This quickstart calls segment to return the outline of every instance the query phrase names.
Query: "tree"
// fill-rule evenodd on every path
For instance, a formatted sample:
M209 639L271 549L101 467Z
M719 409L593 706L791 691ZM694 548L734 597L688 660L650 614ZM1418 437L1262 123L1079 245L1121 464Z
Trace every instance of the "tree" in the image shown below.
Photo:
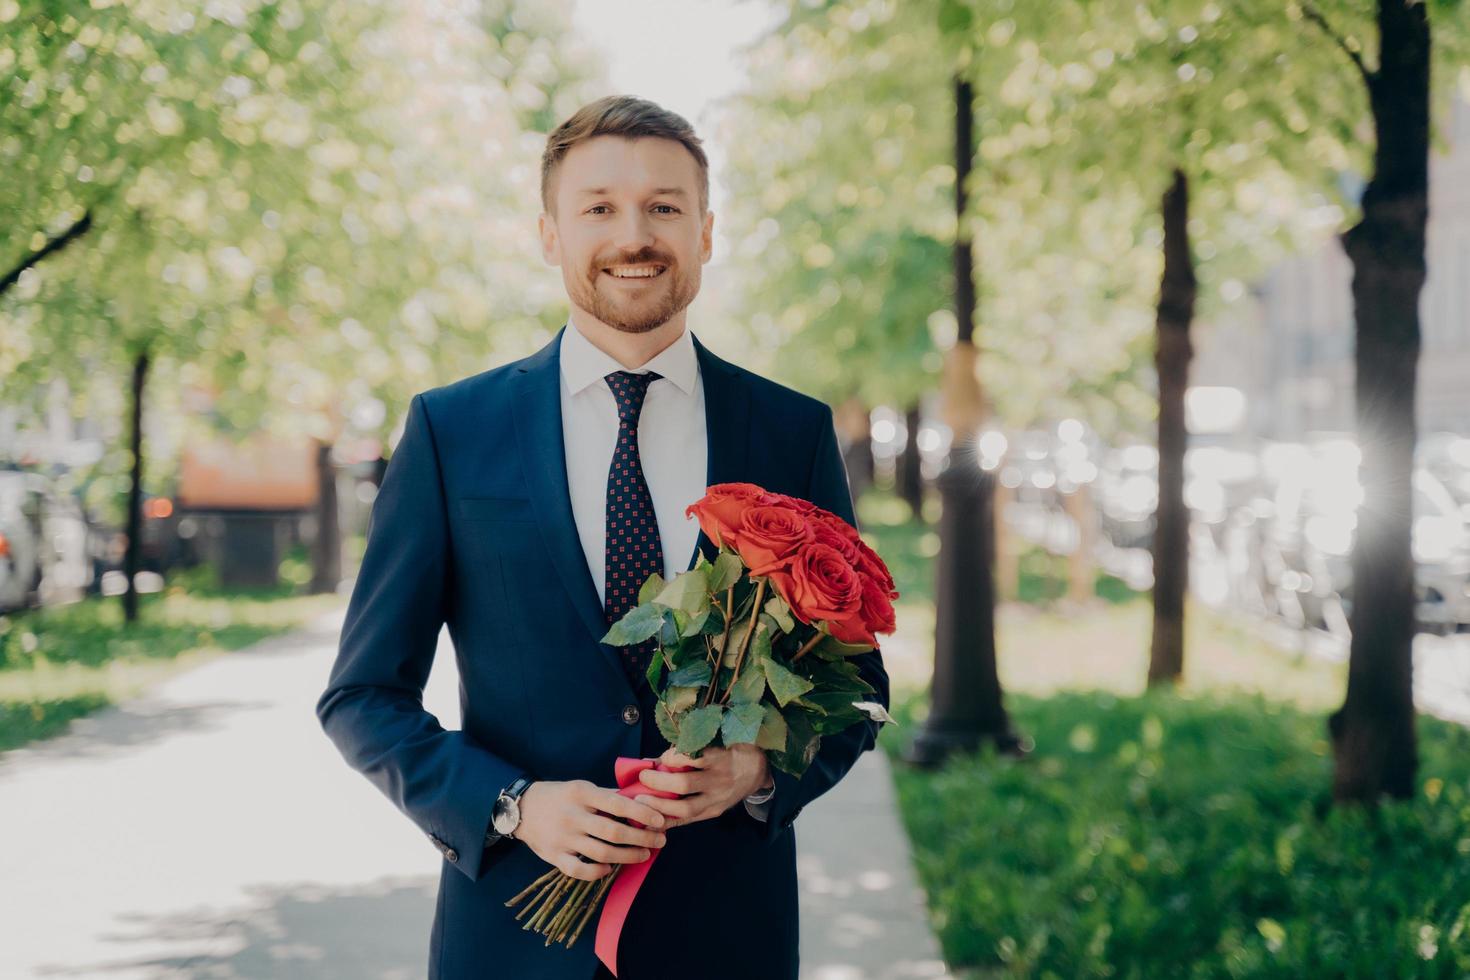
M1371 175L1361 200L1361 218L1340 236L1353 267L1357 438L1361 456L1359 481L1363 492L1351 560L1353 587L1348 683L1344 703L1327 718L1334 754L1333 798L1340 802L1375 803L1382 794L1401 799L1414 796L1417 759L1412 677L1415 612L1411 479L1416 438L1415 403L1420 346L1419 299L1425 277L1425 242L1428 213L1428 163L1435 96L1430 80L1436 61L1444 74L1466 66L1470 49L1464 3L1453 0L1425 3L1377 0L1375 28L1363 25L1356 5L1340 4L1328 10L1309 3L1293 10L1316 29L1315 38L1342 56L1338 64L1367 95L1374 135ZM1360 37L1377 29L1377 64L1368 64ZM1443 41L1438 56L1432 50L1432 37ZM1450 88L1439 91L1441 109Z

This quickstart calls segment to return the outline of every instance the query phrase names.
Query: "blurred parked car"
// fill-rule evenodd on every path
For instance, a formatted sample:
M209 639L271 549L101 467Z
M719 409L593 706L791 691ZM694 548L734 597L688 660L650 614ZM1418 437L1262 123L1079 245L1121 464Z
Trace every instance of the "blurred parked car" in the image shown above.
M1347 638L1352 599L1351 556L1363 492L1356 476L1360 455L1351 437L1327 437L1305 444L1279 442L1263 450L1264 496L1253 502L1252 514L1262 522L1253 542L1262 551L1253 565L1261 579L1263 606L1293 625L1322 629ZM1415 567L1416 615L1420 628L1444 633L1470 628L1470 531L1459 506L1440 480L1424 466L1415 466L1412 476L1412 544Z
M0 613L36 606L42 603L79 597L89 584L93 573L89 556L89 530L83 511L75 497L63 490L46 474L15 469L0 470Z

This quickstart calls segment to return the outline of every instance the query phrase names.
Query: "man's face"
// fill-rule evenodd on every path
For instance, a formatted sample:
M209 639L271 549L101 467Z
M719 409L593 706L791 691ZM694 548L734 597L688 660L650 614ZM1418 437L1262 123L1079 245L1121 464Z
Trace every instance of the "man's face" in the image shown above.
M545 260L560 267L571 304L608 326L629 333L647 332L664 324L688 307L699 291L702 265L710 259L713 213L699 214L698 164L682 144L668 139L600 136L576 145L564 156L552 178L555 215L541 214L539 224Z

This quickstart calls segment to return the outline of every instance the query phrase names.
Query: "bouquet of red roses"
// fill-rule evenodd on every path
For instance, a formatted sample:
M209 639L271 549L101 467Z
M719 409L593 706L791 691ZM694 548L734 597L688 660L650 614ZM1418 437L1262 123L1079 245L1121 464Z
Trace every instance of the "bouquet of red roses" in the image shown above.
M771 492L748 482L708 486L705 497L685 509L720 551L712 563L701 552L694 567L667 582L656 572L641 587L637 604L609 629L602 642L623 647L659 638L646 678L659 695L654 717L661 732L679 753L696 758L705 747L753 744L765 750L771 765L799 778L817 754L823 734L838 732L862 720L894 721L880 703L864 699L874 691L849 658L875 648L877 635L895 630L892 600L899 597L886 565L847 521L803 499ZM619 865L597 882L577 881L554 869L506 904L511 905L536 892L517 918L539 905L525 927L570 946L620 874L635 880L622 882L624 912L657 852L640 865ZM648 760L618 760L619 791L649 792L637 779ZM599 927L599 955L603 955L603 931Z

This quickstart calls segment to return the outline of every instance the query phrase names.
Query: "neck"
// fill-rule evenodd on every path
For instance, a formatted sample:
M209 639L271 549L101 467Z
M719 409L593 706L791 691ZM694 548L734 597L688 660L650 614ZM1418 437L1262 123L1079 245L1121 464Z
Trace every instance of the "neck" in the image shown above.
M633 370L641 367L680 338L686 328L687 310L681 310L677 315L655 329L640 333L630 333L619 330L573 308L570 318L570 328L578 329L589 342L613 358L626 369Z

